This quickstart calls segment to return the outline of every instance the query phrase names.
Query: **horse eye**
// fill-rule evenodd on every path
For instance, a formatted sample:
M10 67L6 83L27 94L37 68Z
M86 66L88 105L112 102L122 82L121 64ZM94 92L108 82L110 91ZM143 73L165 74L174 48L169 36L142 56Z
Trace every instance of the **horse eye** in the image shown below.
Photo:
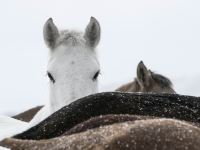
M97 71L93 77L93 81L96 81L100 73L100 69L99 71Z
M47 72L47 74L51 82L55 83L55 80L51 74L52 73Z

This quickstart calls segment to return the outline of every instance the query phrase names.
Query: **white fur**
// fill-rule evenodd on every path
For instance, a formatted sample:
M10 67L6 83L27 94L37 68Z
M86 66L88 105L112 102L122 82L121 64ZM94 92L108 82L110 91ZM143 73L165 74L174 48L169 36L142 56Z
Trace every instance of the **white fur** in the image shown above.
M99 41L100 37L100 27L93 28L92 24L93 25L99 25L95 18L91 18L88 27L86 28L86 32L90 32L90 34L81 34L78 32L70 32L66 31L61 33L56 32L58 31L51 18L45 23L44 29L44 34L45 42L50 49L50 56L47 71L51 73L55 80L56 83L50 82L50 88L49 103L44 106L35 116L30 122L31 123L26 123L18 120L7 117L0 117L0 140L14 135L24 131L31 127L36 125L56 111L63 107L80 98L94 93L98 92L98 80L94 81L93 78L95 74L100 68L98 60L96 56L95 48ZM87 37L91 35L93 37ZM87 41L91 39L92 41Z
M79 39L81 44L74 44L73 41L63 42L54 49L50 51L50 58L48 64L48 72L50 72L55 79L55 83L50 82L50 96L49 94L50 99L49 104L45 105L43 109L37 113L35 117L30 121L30 126L33 126L37 124L53 113L61 108L82 97L98 92L98 81L93 81L92 79L95 74L100 68L99 64L94 47L91 47L86 44L88 42L82 42L85 40L81 33ZM70 34L67 31L66 34ZM61 37L66 35L60 35ZM90 23L91 25L91 20ZM73 33L74 35L74 30Z
M51 114L58 110L64 106L69 104L77 99L97 92L99 87L97 87L98 81L93 81L92 79L94 75L99 69L99 64L95 52L79 46L75 47L61 45L52 53L49 62L48 67L48 71L52 73L56 81L54 84L50 82L50 102L40 111L36 115L31 122L32 126L33 126Z

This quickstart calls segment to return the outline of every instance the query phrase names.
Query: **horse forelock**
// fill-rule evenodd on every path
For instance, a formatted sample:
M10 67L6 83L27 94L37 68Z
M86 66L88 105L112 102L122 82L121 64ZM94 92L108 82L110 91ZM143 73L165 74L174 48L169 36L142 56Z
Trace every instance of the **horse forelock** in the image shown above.
M69 45L70 44L74 46L79 45L83 45L85 44L85 40L83 36L83 33L75 31L71 30L73 31L66 30L62 30L61 32L60 30L60 38L59 38L57 43L59 44L57 45L61 44L65 44Z

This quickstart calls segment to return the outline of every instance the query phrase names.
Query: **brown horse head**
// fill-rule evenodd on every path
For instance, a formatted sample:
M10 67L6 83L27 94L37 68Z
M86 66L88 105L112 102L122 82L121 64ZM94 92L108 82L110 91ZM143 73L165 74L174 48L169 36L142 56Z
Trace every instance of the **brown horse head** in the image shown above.
M137 78L133 79L135 80L119 87L116 91L127 92L142 92L149 93L147 92L160 93L175 93L174 89L173 91L173 86L170 80L166 77L162 75L158 74L155 73L148 69L147 68L141 60L137 67Z

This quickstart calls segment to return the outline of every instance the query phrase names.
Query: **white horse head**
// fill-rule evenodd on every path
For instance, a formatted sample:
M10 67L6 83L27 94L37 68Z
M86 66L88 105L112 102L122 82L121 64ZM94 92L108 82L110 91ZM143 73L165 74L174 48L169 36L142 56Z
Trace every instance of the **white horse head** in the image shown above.
M44 39L46 44L50 50L50 58L48 63L47 74L50 80L50 99L49 103L42 108L35 116L30 123L22 122L18 120L13 119L9 117L0 116L0 140L13 135L21 132L37 124L56 111L62 107L72 102L77 99L98 92L98 76L100 72L100 68L98 60L96 54L95 49L98 44L100 40L100 26L97 20L93 17L91 17L90 21L84 33L72 31L65 30L59 32L57 28L54 24L52 18L48 19L44 26L43 32L44 34Z
M44 26L44 39L46 44L50 50L50 60L49 58L47 73L50 80L50 102L52 107L54 111L61 107L70 103L77 99L97 92L98 90L98 76L100 72L100 68L98 60L96 56L95 48L98 44L100 39L100 27L98 21L93 17L91 17L90 22L86 29L84 33L74 31L70 31L66 30L59 32L57 28L54 24L51 18L47 20Z
M32 124L34 125L62 107L74 101L79 98L98 92L98 76L100 72L100 67L99 62L96 55L95 49L98 44L100 40L100 26L97 20L93 17L91 17L89 24L88 24L84 33L74 31L64 30L59 32L57 28L54 24L52 18L48 19L44 26L43 32L44 38L46 44L50 50L50 56L47 70L47 74L50 80L50 103L44 107L41 111L38 112L31 122L35 122Z

